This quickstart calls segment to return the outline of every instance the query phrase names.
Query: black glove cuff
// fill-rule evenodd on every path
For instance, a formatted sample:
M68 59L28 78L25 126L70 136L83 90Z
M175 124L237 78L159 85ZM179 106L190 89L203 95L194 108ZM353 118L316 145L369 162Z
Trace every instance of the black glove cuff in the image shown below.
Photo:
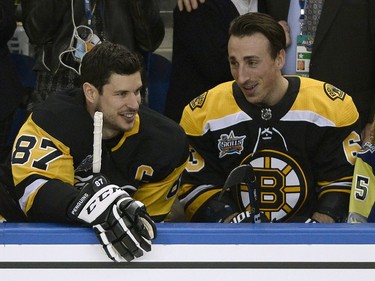
M350 196L348 193L340 192L330 192L323 195L319 198L318 207L316 211L323 214L327 215L333 218L335 222L344 222L348 216L349 200Z
M221 222L228 217L239 211L232 199L229 192L225 192L219 201L219 193L211 197L206 203L202 205L194 215L191 221L200 222Z

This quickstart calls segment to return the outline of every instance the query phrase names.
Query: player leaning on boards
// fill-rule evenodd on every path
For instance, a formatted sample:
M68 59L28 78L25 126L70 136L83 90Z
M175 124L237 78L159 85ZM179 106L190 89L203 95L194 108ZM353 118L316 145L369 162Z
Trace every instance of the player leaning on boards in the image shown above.
M355 165L350 199L349 210L348 223L365 223L369 222L371 223L375 222L375 175L374 171L375 167L375 122L373 122L371 127L370 140L364 143L361 150L358 154Z
M285 77L280 73L285 61L285 35L281 26L269 16L261 13L253 13L240 16L233 21L230 27L228 49L231 72L235 80L221 84L193 100L186 106L180 123L187 134L191 148L189 162L183 175L179 198L184 206L188 221L226 222L253 221L252 217L247 214L244 207L248 207L249 197L247 192L240 192L241 185L232 193L228 190L219 201L218 196L229 173L239 165L249 164L253 166L258 188L258 199L260 207L267 221L276 222L314 221L323 222L344 222L347 216L349 196L356 153L360 148L358 113L351 97L333 86L320 81L296 76Z
M130 260L142 256L143 252L151 250L151 241L156 235L155 222L162 222L169 212L176 196L180 175L184 168L188 157L188 145L184 132L178 125L161 115L140 105L142 82L141 76L142 66L140 58L120 45L106 42L96 46L84 56L81 69L82 89L76 89L50 96L45 103L36 108L21 129L15 141L11 160L15 191L20 205L30 222L49 222L80 223L93 226L109 257L116 261ZM103 113L103 138L101 172L104 176L92 173L93 137L93 117L96 110Z

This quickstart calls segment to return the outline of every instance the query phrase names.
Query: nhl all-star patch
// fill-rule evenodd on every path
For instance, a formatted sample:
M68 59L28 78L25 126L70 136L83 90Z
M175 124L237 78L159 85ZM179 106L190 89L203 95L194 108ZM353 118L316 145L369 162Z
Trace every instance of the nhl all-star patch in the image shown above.
M221 158L227 155L232 154L241 154L242 151L244 147L244 141L246 137L247 136L235 136L233 131L231 131L229 135L225 134L221 135L219 140L218 141L218 148L220 152L219 157Z
M206 92L204 93L192 100L189 104L189 105L192 111L193 110L196 108L201 108L203 105L206 99L207 93L209 92Z
M333 100L334 100L338 98L342 100L345 98L346 93L343 91L332 85L331 84L325 83L324 86L325 93Z

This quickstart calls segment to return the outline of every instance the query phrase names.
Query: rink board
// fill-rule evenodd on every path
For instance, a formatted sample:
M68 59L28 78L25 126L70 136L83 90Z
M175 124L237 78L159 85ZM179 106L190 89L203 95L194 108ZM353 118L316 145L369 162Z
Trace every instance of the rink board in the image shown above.
M148 280L157 281L176 280L180 281L221 280L269 280L333 280L345 281L359 278L361 281L374 280L375 272L375 224L192 224L184 223L158 224L158 237L153 242L152 251L132 262L116 263L108 259L91 228L51 224L17 224L7 223L0 225L0 272L1 280L38 280L43 281L90 280Z

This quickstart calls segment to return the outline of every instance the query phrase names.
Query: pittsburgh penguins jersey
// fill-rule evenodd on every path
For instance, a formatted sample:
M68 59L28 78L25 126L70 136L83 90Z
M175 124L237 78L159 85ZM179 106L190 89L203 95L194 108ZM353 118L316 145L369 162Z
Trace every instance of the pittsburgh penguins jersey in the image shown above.
M92 172L93 136L93 120L85 108L84 96L81 90L73 90L64 93L53 95L42 105L34 110L20 130L14 143L11 162L13 178L16 192L21 207L31 220L46 221L66 221L66 210L70 203L77 195L80 186L89 180ZM162 221L169 212L176 196L180 181L180 177L188 158L188 145L185 133L179 125L160 114L145 107L141 106L133 129L111 140L102 141L102 165L101 173L105 175L111 183L121 186L129 185L126 191L135 199L144 203L148 212L155 221Z
M309 217L316 211L332 216L337 221L342 221L347 213L353 170L356 154L360 149L360 140L358 119L359 115L350 96L331 85L320 81L294 76L287 76L289 84L286 94L277 105L270 107L261 107L248 103L235 81L223 83L194 99L185 107L180 124L188 136L190 147L189 161L182 177L182 187L179 193L180 200L184 206L189 221L220 221L215 213L226 213L209 202L217 201L218 194L232 169L243 164L250 164L253 168L256 176L259 194L258 199L261 210L270 222L284 222L293 221L298 217ZM250 209L247 188L238 183L231 196L238 212ZM231 205L225 203L223 208L233 212Z
M375 143L366 142L361 150L358 154L355 166L350 198L348 222L351 223L375 222L375 175L374 171L375 165Z

